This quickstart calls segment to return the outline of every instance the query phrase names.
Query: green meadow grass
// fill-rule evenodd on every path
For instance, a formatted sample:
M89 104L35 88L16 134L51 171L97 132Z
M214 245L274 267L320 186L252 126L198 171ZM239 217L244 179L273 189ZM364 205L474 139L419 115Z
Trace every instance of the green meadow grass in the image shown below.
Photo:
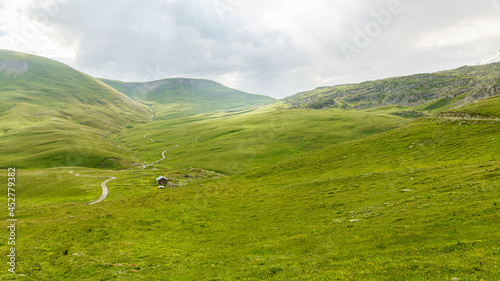
M97 280L357 280L493 280L500 275L498 266L500 238L498 231L500 161L495 157L500 153L498 121L437 120L421 119L401 128L364 138L330 146L272 165L258 168L230 177L222 177L212 174L187 181L181 174L193 172L188 170L168 170L138 169L118 171L82 170L77 173L98 176L74 185L76 196L58 200L57 192L65 194L66 183L75 184L75 178L67 169L19 172L20 188L28 190L49 173L60 174L52 186L54 202L40 204L32 197L23 199L34 204L19 205L19 273L24 274L20 279ZM108 183L110 195L104 202L90 206L82 204L97 195L87 187L104 175L119 177ZM174 189L158 190L152 182L159 173L186 184Z
M0 152L2 156L0 160L0 167L16 166L20 168L35 168L69 166L80 166L110 168L117 168L129 165L136 160L128 152L108 140L112 133L89 126L84 126L67 118L55 109L29 104L20 104L0 117L0 130L2 130L0 141Z
M407 124L410 120L378 112L348 111L336 109L326 110L307 110L303 109L277 110L275 104L261 109L239 112L200 115L186 118L163 121L155 121L148 125L137 125L117 135L111 139L129 150L135 152L140 160L149 163L160 159L162 151L177 144L179 146L168 151L166 160L161 162L158 167L172 167L179 168L198 167L226 174L234 174L249 169L283 160L326 146L361 138L396 128ZM144 138L144 134L157 142Z
M0 280L453 280L498 280L500 252L499 213L500 137L499 98L485 99L460 108L447 107L460 99L434 101L418 109L432 113L444 108L448 111L431 118L415 118L410 111L405 119L393 115L409 108L394 105L365 111L332 109L322 110L288 109L281 103L253 109L212 112L177 119L148 122L148 108L124 101L123 96L92 78L38 58L14 54L16 59L30 61L35 67L23 77L0 72L1 107L0 112L0 167L16 166L16 274L0 271ZM101 194L101 183L111 177L117 177L106 184L110 192L104 201L90 206ZM170 179L176 188L158 189L155 178L161 175ZM0 169L1 192L7 195L7 170ZM148 164L158 160L166 149L164 160L142 169L133 156ZM6 237L0 240L0 252L9 253ZM74 83L75 91L62 87L63 82ZM14 56L1 51L0 59ZM60 80L43 73L61 74ZM487 118L491 120L471 120L466 117ZM1 218L8 219L6 206ZM457 70L469 73L471 67ZM109 98L101 101L99 94ZM59 96L68 89L68 95Z
M500 97L498 96L485 99L469 104L465 106L445 111L441 114L448 114L455 115L459 116L464 114L467 115L471 115L472 117L487 118L491 118L500 119L500 108L498 105L500 101Z

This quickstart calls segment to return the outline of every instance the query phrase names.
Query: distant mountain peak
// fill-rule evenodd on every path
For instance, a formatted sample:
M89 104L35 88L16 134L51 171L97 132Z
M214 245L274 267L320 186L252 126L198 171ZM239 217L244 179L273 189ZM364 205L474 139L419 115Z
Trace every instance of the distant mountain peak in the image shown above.
M497 51L495 54L488 56L485 57L480 60L476 65L484 65L492 63L500 62L500 51Z
M135 100L141 102L145 102L151 105L156 113L155 118L157 120L185 117L207 112L225 110L246 109L269 104L275 101L273 98L261 95L257 95L248 93L227 87L217 82L205 79L185 78L168 78L165 79L147 82L123 82L114 80L100 79L105 83Z

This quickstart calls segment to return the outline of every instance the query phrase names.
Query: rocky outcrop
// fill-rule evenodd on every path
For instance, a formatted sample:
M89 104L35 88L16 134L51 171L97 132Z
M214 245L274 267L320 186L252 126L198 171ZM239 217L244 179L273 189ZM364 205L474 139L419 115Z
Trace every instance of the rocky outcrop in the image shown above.
M29 67L28 62L20 60L14 60L8 59L6 60L0 60L0 72L4 72L5 74L12 75L18 75L24 73L28 70Z
M358 109L381 107L393 105L412 107L429 103L429 110L445 106L457 106L470 103L477 100L500 94L500 63L483 66L463 67L453 70L427 74L422 74L371 81L361 83L317 88L313 90L299 93L282 100L291 108L304 108L319 109L327 107L334 107Z

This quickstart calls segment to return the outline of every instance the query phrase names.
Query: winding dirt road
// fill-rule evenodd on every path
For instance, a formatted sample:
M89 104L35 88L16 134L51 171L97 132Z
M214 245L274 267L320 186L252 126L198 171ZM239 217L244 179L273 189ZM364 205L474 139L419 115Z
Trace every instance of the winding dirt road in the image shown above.
M116 177L113 177L101 183L102 191L102 192L101 196L95 201L87 204L90 205L95 204L100 202L104 200L106 197L108 193L108 189L107 188L106 183L112 180L116 179Z
M87 204L90 205L102 202L107 196L108 194L108 189L106 185L109 181L116 179L116 177L112 177L108 179L101 183L102 193L100 197L95 201ZM153 165L158 163L166 158L164 153L176 147L178 147L178 144L173 145L175 146L169 148L165 150L161 153L162 157L162 158L150 164L146 165L142 162L142 168L145 169L145 168ZM149 133L149 131L147 134L142 137L145 138L153 142L157 142L156 141L148 137ZM81 175L73 173L73 171L68 172L77 176L81 176ZM135 159L139 161L138 157L137 159L135 152L134 155Z
M178 146L178 144L173 145L175 146L169 148L162 152L162 158L150 164L146 165L143 164L143 169L147 167L151 166L158 163L166 158L165 156L165 152L166 152Z
M153 165L156 164L165 159L165 152L166 152L178 146L178 144L174 144L176 145L172 147L167 149L161 153L162 157L162 158L150 164L146 165L145 164L144 162L140 163L142 164L142 168L145 169L145 168ZM148 137L148 136L150 133L149 131L147 134L143 135L143 138L147 139L153 142L157 142L157 141ZM149 122L148 124L144 124L152 131L154 130L149 126ZM134 153L134 158L139 162L141 161L136 157L136 153ZM154 110L153 113L153 121L155 117L154 116Z
M156 141L148 137L147 136L151 133L148 132L147 134L142 137L146 139L147 139L153 142L157 142Z

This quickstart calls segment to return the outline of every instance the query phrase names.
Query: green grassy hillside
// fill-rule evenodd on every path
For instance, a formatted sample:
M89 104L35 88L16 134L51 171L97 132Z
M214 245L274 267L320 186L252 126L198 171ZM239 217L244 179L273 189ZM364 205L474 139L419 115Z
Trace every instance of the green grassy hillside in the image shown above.
M137 125L116 135L112 140L131 151L134 151L142 162L150 163L161 158L160 153L166 149L178 145L173 149L169 150L167 159L156 166L166 168L172 167L179 168L197 167L227 174L233 174L293 157L323 147L369 136L405 125L410 120L379 112L349 111L337 109L316 111L300 109L280 110L278 104L257 109L231 113L209 114L163 121L155 121L148 125Z
M92 167L103 166L119 166L134 159L127 152L106 140L110 135L129 125L150 120L151 112L146 106L132 100L116 90L89 76L60 63L45 58L9 51L0 50L0 152L2 156L0 167L16 165L20 167L48 167L72 165L80 165Z
M191 80L159 81L141 96L138 88L130 97L151 103L160 119L175 117L164 110L170 106L181 116L216 109L220 111L166 120L152 120L150 110L97 80L54 61L18 53L0 51L0 182L7 183L7 166L15 166L16 220L16 274L0 271L0 280L497 280L500 275L500 206L500 95L472 102L480 96L496 95L498 78L491 74L499 65L461 68L441 75L441 83L433 73L428 93L451 95L449 104L429 97L429 104L398 104L398 98L387 100L387 106L360 110L288 108L280 102L256 109L206 108L184 111L179 87L187 87L186 95L201 94L202 85ZM101 182L116 177L107 183L109 193L103 202L87 205L101 195ZM159 190L154 178L167 176L175 186ZM150 89L173 82L168 96ZM394 93L405 87L404 78L393 78ZM8 239L0 239L0 253L10 253ZM370 87L382 81L359 84L367 89L366 98L370 100ZM466 86L461 79L468 75L478 84ZM120 169L137 160L149 165ZM420 111L437 114L432 117L418 118ZM203 102L188 100L188 108ZM7 184L2 184L0 192L8 194ZM115 88L128 87L126 83L116 82ZM165 159L149 166L160 158L163 151ZM468 105L450 108L462 102ZM6 209L1 219L8 219ZM462 96L453 94L465 90Z
M274 99L266 96L251 94L226 87L218 83L208 80L202 79L173 78L156 81L139 83L131 83L111 80L101 79L104 82L127 95L135 100L143 102L152 106L156 114L155 119L170 119L189 116L216 110L226 110L248 108L268 104L274 101Z
M328 87L321 87L311 91L302 92L284 99L287 104L294 108L316 108L333 107L363 109L395 105L412 108L422 112L433 113L461 105L467 104L480 99L500 94L500 62L482 66L465 66L458 69L427 74L422 74L371 81L355 84L351 84Z
M500 96L493 97L477 101L469 105L453 109L442 112L440 115L444 116L457 117L461 117L463 116L473 118L489 118L496 119L500 118L500 107L498 106L500 103Z
M500 122L495 120L478 120L435 118L422 118L400 128L359 139L333 145L280 162L269 161L269 165L230 177L211 176L200 169L158 170L145 169L117 171L79 169L75 172L89 177L77 183L67 169L42 170L36 173L19 170L19 188L25 194L23 206L19 208L19 259L18 272L27 280L115 279L120 280L158 279L177 280L458 280L496 280L500 273L499 194L500 166ZM97 195L88 188L111 176L119 177L109 183L110 195L104 202L90 206L82 204ZM48 175L58 179L44 201L29 195ZM154 176L167 175L179 186L173 189L159 190L154 186ZM492 108L500 108L499 99L484 100ZM71 183L76 191L69 197L66 183ZM182 173L189 174L193 178L183 178ZM8 247L0 241L3 252ZM217 158L216 150L209 155ZM5 183L5 172L0 175Z

